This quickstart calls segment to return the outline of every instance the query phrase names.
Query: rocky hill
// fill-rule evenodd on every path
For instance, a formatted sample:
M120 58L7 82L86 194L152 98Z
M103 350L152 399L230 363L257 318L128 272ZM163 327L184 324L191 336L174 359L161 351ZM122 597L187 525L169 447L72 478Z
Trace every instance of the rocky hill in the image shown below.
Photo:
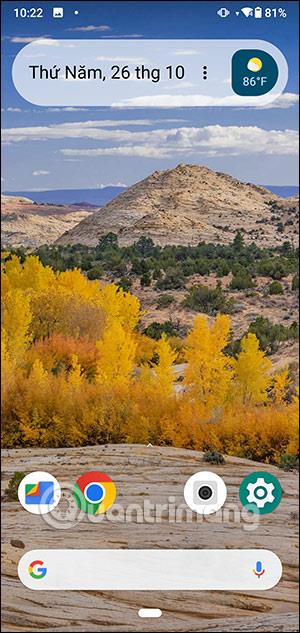
M297 536L298 478L296 473L279 471L276 467L234 457L225 457L225 465L211 465L204 461L203 453L176 448L135 445L108 445L79 448L4 450L1 485L3 497L2 510L3 523L2 538L2 631L88 632L155 631L165 632L210 631L298 631L298 540ZM37 548L138 548L186 548L264 548L273 550L283 562L283 577L277 586L268 591L260 591L258 583L257 591L221 592L194 592L190 591L136 592L106 591L31 592L20 583L17 576L17 563L25 552ZM91 523L85 514L81 521L70 498L73 485L79 475L95 468L108 473L116 483L118 492L117 504L126 510L127 521L121 520L122 512L114 522L106 518L99 524ZM63 498L56 513L44 515L47 521L22 509L17 501L9 500L5 494L8 482L16 471L27 473L37 470L45 470L53 474L63 485ZM187 478L199 470L211 470L223 477L229 491L222 520L219 513L199 522L189 520L184 511L175 522L173 515L169 518L168 507L184 508L183 488ZM283 489L282 501L274 513L261 516L258 525L249 517L241 513L238 493L241 480L252 471L270 471L279 478ZM159 621L139 620L138 611L142 607L159 607L163 614ZM149 517L144 511L144 502L153 504ZM161 507L165 508L161 518L155 520L155 507L160 518Z
M61 234L73 228L73 227L91 214L91 210L85 207L64 205L37 204L28 198L3 195L1 201L2 246L23 246L33 248L37 247L42 244L54 242Z
M244 231L246 240L253 241L266 246L278 245L288 240L296 241L298 203L296 198L283 199L264 188L248 183L244 183L226 174L213 171L204 166L179 164L176 168L163 171L157 171L145 179L130 187L102 208L60 237L56 243L63 244L82 243L88 245L96 245L101 236L111 231L118 234L120 245L131 244L143 235L150 236L157 244L196 244L201 240L226 243L231 241L233 233L240 229Z

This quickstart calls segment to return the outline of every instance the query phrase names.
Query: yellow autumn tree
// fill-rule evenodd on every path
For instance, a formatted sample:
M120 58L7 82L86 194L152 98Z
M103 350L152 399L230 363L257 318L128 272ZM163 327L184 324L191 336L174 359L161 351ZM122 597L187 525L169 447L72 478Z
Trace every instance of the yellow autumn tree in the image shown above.
M14 254L10 259L3 264L2 269L2 274L1 293L3 297L11 288L21 288L21 284L22 266L19 258Z
M159 359L157 364L154 369L155 381L155 387L164 398L167 398L174 393L174 374L172 366L176 359L177 353L171 349L166 337L164 334L156 344L156 351Z
M97 281L89 281L82 273L79 269L73 269L62 272L57 275L57 282L58 286L68 292L69 294L88 301L92 303L99 304L101 299L99 284Z
M10 393L13 389L15 379L16 375L16 368L15 364L12 360L9 355L8 348L8 344L6 331L2 327L1 336L1 401L4 406L6 402L8 402Z
M268 393L272 380L270 373L272 365L271 361L267 358L265 354L259 347L259 341L254 333L249 333L241 340L241 350L237 358L234 369L235 375L234 396L245 405L256 405L265 403L268 398Z
M99 354L99 361L97 362L96 381L104 385L113 386L117 385L124 386L128 386L134 367L134 362L136 350L136 345L130 333L118 321L114 321L108 325L101 340L97 342L97 347Z
M44 266L36 256L27 256L22 268L22 274L20 275L20 279L21 287L25 290L29 289L32 291L36 291L41 290L45 288L49 288L56 280L56 275L52 268L48 266Z
M114 284L109 284L101 287L100 297L99 301L106 314L107 320L107 324L109 325L117 320L122 326L131 330L134 330L138 323L141 315L140 304L139 300L129 292L122 291L119 287Z
M83 336L91 340L95 340L101 337L105 326L105 316L103 308L92 299L60 285L55 283L51 288L34 293L31 298L31 306L33 315L32 324L32 329L34 340L52 336L56 334L62 334L66 337L71 336L76 339Z
M25 260L23 266L20 260L17 256L13 255L10 260L7 261L4 268L7 281L10 287L33 291L48 287L55 282L56 275L50 267L44 266L36 256L28 256Z
M3 334L5 342L6 351L11 361L18 364L22 361L25 352L31 341L31 335L29 330L32 317L29 298L19 288L10 290L6 293L2 316L2 322Z
M194 326L187 338L185 356L187 367L185 371L184 384L190 394L194 398L199 400L210 409L216 406L222 406L226 401L232 376L231 365L232 367L232 360L224 354L224 349L228 344L230 333L230 320L228 316L219 314L211 325L205 316L198 316L194 322Z
M271 364L262 351L254 334L250 334L243 339L239 356L236 360L225 354L230 332L230 319L222 314L213 319L199 316L186 340L162 338L157 342L138 332L136 327L141 314L139 300L113 284L103 285L97 281L90 281L78 269L57 273L30 255L22 264L18 257L4 254L2 270L3 329L2 344L3 385L2 416L3 445L9 447L38 446L52 447L114 442L138 442L170 445L198 450L215 450L234 455L247 456L270 463L279 463L282 455L296 455L298 448L298 409L287 369L271 375ZM178 352L181 362L187 361L183 390L174 389L174 365ZM156 353L157 363L152 362Z
M284 403L287 395L287 391L291 383L289 372L288 368L286 368L281 371L276 373L273 378L272 391L272 395L273 399L276 404L281 405Z
M47 380L47 373L43 366L42 362L38 359L37 358L34 362L30 373L30 377L33 388L36 390L36 393L41 393L43 389L46 385L48 381Z
M76 388L79 388L83 381L82 370L80 363L79 364L77 355L73 354L71 357L71 367L68 376L68 380L69 384Z

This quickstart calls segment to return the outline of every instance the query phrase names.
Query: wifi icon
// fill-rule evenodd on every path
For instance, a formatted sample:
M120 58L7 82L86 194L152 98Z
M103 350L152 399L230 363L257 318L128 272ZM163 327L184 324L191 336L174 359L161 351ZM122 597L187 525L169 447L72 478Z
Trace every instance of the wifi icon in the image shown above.
M253 16L254 12L253 8L249 7L245 7L241 9L241 11L247 18L251 16Z

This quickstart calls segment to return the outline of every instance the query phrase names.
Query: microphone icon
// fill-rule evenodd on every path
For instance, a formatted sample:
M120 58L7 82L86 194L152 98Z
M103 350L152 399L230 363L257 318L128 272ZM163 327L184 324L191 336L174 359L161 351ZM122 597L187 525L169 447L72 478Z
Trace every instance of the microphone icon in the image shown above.
M263 566L261 561L257 561L255 567L255 569L253 569L253 573L259 578L265 573L265 569L263 569Z

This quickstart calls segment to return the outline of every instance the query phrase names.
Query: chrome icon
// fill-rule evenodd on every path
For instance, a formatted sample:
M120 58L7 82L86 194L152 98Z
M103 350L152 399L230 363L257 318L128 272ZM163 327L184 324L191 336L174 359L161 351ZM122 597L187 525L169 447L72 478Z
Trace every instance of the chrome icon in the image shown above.
M97 471L90 471L80 476L77 481L73 489L73 494L79 509L88 514L98 515L107 511L113 504L116 498L116 487L113 481L107 474Z

